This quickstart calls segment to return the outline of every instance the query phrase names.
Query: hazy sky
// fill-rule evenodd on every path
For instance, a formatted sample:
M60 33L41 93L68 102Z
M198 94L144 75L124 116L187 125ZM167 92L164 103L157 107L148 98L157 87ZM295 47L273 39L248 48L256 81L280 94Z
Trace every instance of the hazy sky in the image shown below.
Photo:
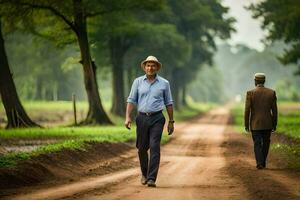
M264 36L264 31L260 28L260 24L258 20L252 18L251 16L251 12L245 9L244 7L245 5L249 5L251 3L256 3L260 1L261 0L223 0L223 5L224 5L230 8L229 15L235 17L237 21L235 25L236 33L232 34L232 39L228 41L231 44L243 43L250 47L254 48L261 51L264 47L263 43L260 41Z

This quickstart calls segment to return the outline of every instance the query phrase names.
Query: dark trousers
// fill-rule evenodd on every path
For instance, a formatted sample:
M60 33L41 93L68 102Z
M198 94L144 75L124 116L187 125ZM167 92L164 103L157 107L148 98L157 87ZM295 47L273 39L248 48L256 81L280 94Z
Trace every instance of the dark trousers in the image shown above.
M160 143L164 125L165 123L165 118L161 112L152 116L148 116L139 114L136 119L137 130L137 134L136 147L138 148L138 152L140 164L142 175L146 177L148 181L149 180L156 181L157 176L159 167L160 159ZM150 147L150 162L148 152Z
M266 161L269 149L270 143L271 130L252 130L252 136L254 144L254 150L256 161L257 166L259 165L266 166Z

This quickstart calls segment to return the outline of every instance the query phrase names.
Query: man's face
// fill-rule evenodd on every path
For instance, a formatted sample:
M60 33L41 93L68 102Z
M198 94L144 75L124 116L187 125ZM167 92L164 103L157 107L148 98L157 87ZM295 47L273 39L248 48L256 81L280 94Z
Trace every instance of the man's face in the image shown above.
M157 73L158 69L158 67L156 63L154 62L146 62L144 69L145 73L148 75L155 75Z

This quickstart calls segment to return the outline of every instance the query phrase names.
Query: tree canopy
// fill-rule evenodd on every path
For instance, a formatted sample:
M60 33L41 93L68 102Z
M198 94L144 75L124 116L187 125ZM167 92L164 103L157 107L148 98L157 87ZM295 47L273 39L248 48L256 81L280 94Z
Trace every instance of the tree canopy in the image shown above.
M298 64L299 68L298 74L300 75L300 67L299 63L300 55L300 4L299 0L266 0L257 4L253 4L249 7L253 12L253 16L263 20L262 27L268 31L268 36L266 39L270 41L283 40L288 46L282 56L278 57L283 64L288 64L293 63Z
M173 95L178 109L181 104L185 104L186 93L188 85L195 79L199 69L205 64L212 65L212 57L216 50L215 39L227 39L234 30L232 26L235 20L227 15L228 9L217 0L193 0L189 1L157 0L144 1L140 0L126 0L122 1L112 0L97 1L93 0L69 0L65 1L51 0L0 0L1 9L0 13L3 18L5 32L13 35L19 40L29 38L30 40L26 45L30 46L31 40L37 41L26 53L24 60L24 66L34 69L22 75L32 77L36 75L37 79L19 88L28 88L27 94L21 93L24 97L34 96L38 99L62 99L67 97L60 95L60 90L66 90L65 96L69 96L71 89L66 84L78 87L78 81L82 80L89 105L89 110L83 124L107 124L111 122L103 108L100 96L103 90L107 91L107 87L103 89L102 84L107 84L102 78L110 75L111 85L112 106L111 113L124 116L125 98L134 78L143 72L140 67L140 62L149 55L156 55L165 67L159 72L171 82ZM9 58L19 56L20 52L10 50L16 47L27 48L10 40L6 40L12 46L8 48ZM77 61L82 66L83 72L82 76L74 72L76 68L74 62ZM20 63L12 61L13 69L17 74ZM56 83L52 84L43 83L46 78ZM69 78L71 73L78 78ZM39 64L33 63L39 60ZM31 89L28 85L34 85ZM52 61L51 57L56 57Z

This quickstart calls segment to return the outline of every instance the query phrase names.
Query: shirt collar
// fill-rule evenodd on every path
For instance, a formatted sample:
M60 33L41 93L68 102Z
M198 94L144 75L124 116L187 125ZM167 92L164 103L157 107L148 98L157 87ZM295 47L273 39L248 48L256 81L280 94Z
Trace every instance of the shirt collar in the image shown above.
M257 87L264 87L264 84L257 84Z
M156 74L155 81L159 81L159 76L160 75ZM146 73L143 77L143 80L147 80L147 78Z

